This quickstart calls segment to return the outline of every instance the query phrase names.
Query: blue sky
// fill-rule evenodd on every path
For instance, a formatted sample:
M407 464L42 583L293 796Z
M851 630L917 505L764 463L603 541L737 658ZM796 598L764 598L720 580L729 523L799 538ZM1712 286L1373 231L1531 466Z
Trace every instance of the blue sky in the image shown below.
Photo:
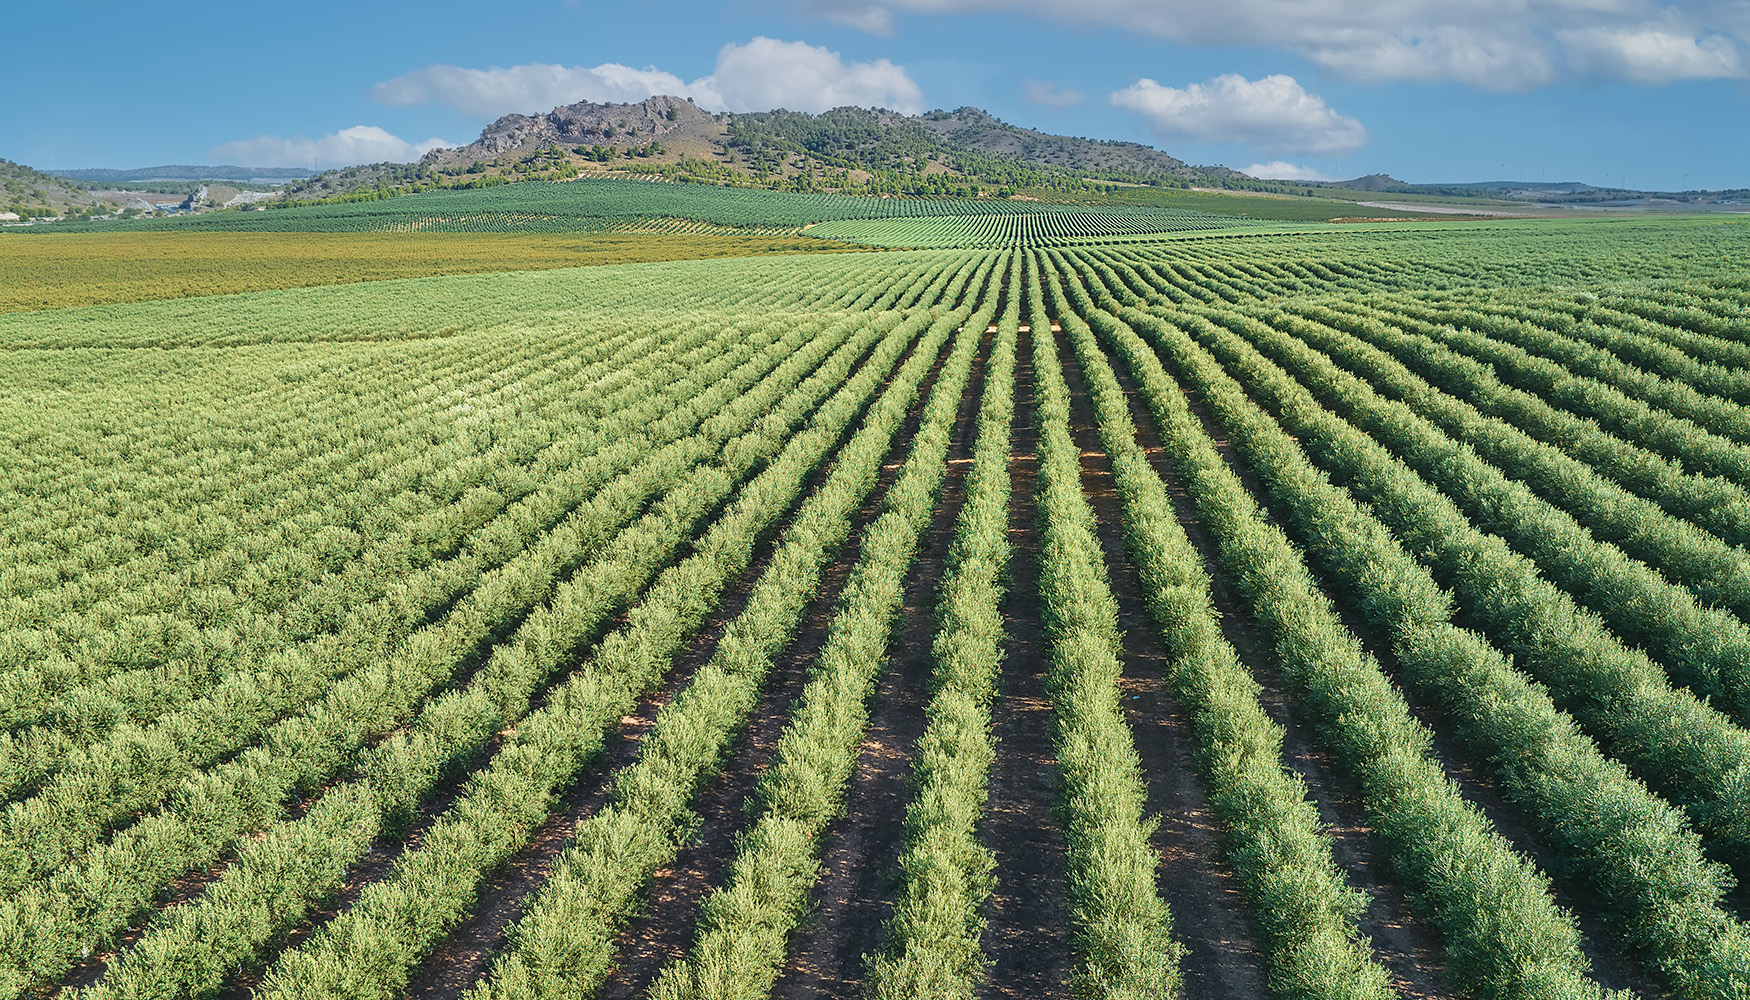
M1131 0L707 0L659 4L549 0L375 4L312 0L294 5L70 2L11 10L12 37L0 62L0 156L44 168L215 162L325 166L368 159L411 158L432 142L466 143L498 113L544 111L565 100L637 100L651 92L682 90L706 106L737 111L780 105L807 111L832 103L879 104L913 110L976 104L1013 123L1059 133L1145 141L1186 160L1287 175L1346 177L1381 171L1410 181L1575 180L1656 189L1750 187L1750 4L1740 0Z

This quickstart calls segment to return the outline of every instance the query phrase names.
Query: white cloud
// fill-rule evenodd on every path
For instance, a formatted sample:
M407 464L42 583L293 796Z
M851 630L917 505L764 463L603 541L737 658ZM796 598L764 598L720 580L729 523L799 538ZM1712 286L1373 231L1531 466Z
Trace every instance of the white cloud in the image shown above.
M782 108L794 111L817 112L848 105L882 107L912 113L923 109L923 92L901 67L884 58L870 62L845 62L838 53L800 41L788 42L757 36L746 45L727 44L719 53L714 74L694 84L715 93L723 108L732 111L756 111Z
M436 64L375 85L372 99L390 105L440 104L482 119L514 112L537 113L581 101L628 104L661 94L692 98L707 111L749 112L776 109L817 112L844 105L879 106L913 113L923 108L923 92L901 67L886 59L847 63L839 53L800 41L788 42L760 36L744 44L726 44L718 53L714 74L687 82L677 75L651 67L637 69L614 63L593 67L529 64L483 70Z
M1341 156L1361 148L1370 138L1359 120L1338 114L1319 97L1305 91L1293 77L1277 74L1253 81L1237 74L1225 74L1203 84L1191 84L1183 88L1166 87L1147 77L1110 96L1111 104L1143 115L1158 134L1200 142L1239 143L1265 153L1302 153Z
M1058 88L1056 84L1029 79L1025 84L1025 97L1031 103L1056 108L1067 108L1081 104L1085 98L1080 90Z
M1688 35L1652 28L1629 30L1589 28L1558 32L1557 36L1567 49L1571 63L1585 72L1647 84L1663 84L1683 79L1712 79L1738 77L1745 73L1735 46L1727 39L1717 35L1698 40Z
M314 162L320 169L379 162L412 162L431 150L455 145L442 139L431 138L419 143L410 143L376 126L357 125L316 139L299 136L290 138L268 135L226 143L214 148L210 154L211 160L248 166L304 166Z
M375 102L390 105L440 104L473 116L492 118L511 112L543 113L556 107L588 100L597 103L625 103L641 101L656 94L692 97L692 90L678 76L649 67L638 69L610 62L593 68L545 64L528 64L483 70L446 65L431 65L374 86L370 95Z
M1750 7L1740 0L1255 0L903 0L808 0L807 8L855 24L845 11L891 32L893 12L1032 14L1079 26L1103 26L1147 33L1183 43L1280 47L1298 53L1320 66L1360 80L1456 81L1488 90L1525 90L1557 81L1569 70L1645 83L1745 75L1737 49L1750 42Z
M1256 163L1241 169L1240 172L1252 177L1260 179L1329 181L1336 179L1312 167L1280 160L1267 163Z

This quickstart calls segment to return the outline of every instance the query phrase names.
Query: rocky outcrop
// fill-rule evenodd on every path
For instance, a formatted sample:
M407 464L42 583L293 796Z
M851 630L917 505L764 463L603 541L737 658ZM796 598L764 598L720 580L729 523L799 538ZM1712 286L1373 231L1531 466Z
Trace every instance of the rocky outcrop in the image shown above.
M455 149L437 150L428 154L423 162L440 169L508 155L523 155L548 144L569 147L585 145L635 146L680 137L719 141L725 128L717 119L681 97L655 96L637 104L598 104L586 102L560 107L541 115L508 114L489 125L474 143Z

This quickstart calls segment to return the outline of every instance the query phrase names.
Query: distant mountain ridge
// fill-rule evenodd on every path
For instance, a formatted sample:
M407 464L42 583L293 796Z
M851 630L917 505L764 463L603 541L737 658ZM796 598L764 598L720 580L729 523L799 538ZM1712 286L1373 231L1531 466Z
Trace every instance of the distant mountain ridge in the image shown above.
M205 180L263 182L302 179L310 176L315 172L307 168L287 167L252 167L232 165L193 165L179 164L127 169L93 168L52 171L55 176L92 183L133 183L159 181L200 181Z
M1385 174L1370 174L1358 178L1342 181L1326 182L1324 186L1366 191L1378 191L1407 189L1412 185Z

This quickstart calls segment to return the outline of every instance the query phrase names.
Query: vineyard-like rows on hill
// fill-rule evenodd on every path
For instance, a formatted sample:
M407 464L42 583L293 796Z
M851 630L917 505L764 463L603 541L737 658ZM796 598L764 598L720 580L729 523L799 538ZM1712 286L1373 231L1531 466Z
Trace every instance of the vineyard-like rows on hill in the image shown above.
M1750 983L1743 877L1750 856L1750 287L1735 268L1743 224L1646 222L1166 235L1091 211L882 224L972 246L429 278L0 315L0 849L0 997L804 997L1465 997L1746 996Z

